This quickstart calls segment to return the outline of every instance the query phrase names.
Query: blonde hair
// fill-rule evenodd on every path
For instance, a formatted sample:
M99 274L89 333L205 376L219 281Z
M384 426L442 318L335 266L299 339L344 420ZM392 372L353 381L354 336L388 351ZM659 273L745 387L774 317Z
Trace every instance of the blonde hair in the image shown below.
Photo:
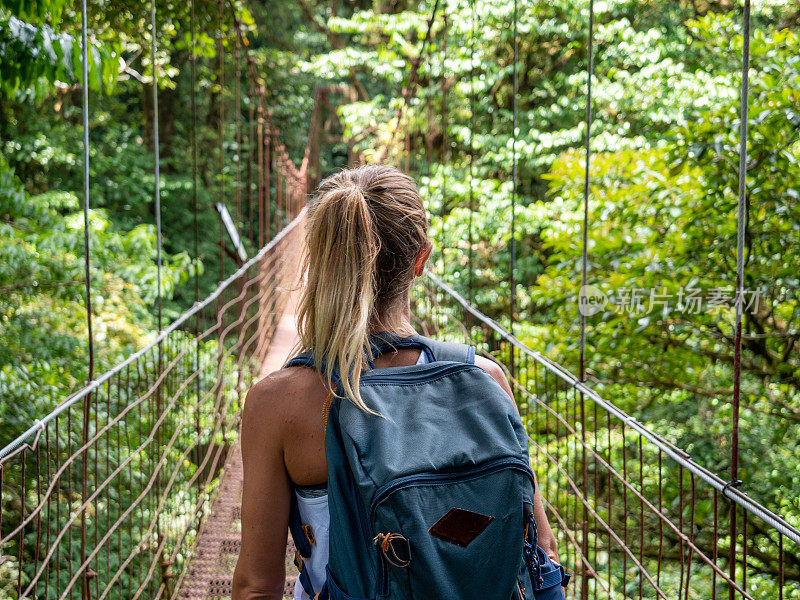
M306 229L307 253L307 282L299 305L298 326L301 347L312 351L318 370L325 366L329 387L333 389L330 377L331 368L338 372L344 395L366 412L372 412L364 403L358 390L362 370L368 368L370 326L375 324L397 333L405 333L403 324L380 321L405 298L413 280L415 260L427 240L427 215L413 179L390 166L365 165L335 174L322 182L309 205Z

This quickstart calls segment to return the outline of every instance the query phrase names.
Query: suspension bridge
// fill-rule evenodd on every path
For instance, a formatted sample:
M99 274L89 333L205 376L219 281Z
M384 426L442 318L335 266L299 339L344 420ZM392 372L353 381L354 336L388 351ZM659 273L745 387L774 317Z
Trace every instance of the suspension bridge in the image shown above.
M218 3L234 22L234 113L237 150L247 139L246 196L241 195L242 164L237 159L232 199L221 184L219 204L235 206L235 221L258 251L249 258L227 249L225 222L220 222L221 281L212 295L200 298L172 323L164 325L160 284L157 297L158 332L149 343L103 374L94 373L89 238L86 233L86 296L89 337L89 381L0 450L0 598L224 599L231 596L232 574L239 548L241 477L237 432L245 392L262 375L280 367L295 343L294 308L302 277L301 255L306 199L322 176L319 153L337 116L331 99L351 93L346 85L316 88L305 154L299 166L291 160L275 124L233 3ZM511 312L507 328L481 312L432 270L426 273L412 300L416 328L427 336L469 342L505 367L529 435L533 462L566 569L575 575L567 596L577 598L750 599L800 598L800 531L748 494L737 479L739 389L742 310L737 306L731 473L715 473L592 389L585 380L586 322L581 316L581 355L576 375L514 336L514 208L512 203ZM422 51L410 66L393 134L376 152L380 160L393 161L413 175L412 146L403 132L405 110L414 96ZM586 107L586 173L584 195L582 283L587 283L592 50L590 42ZM741 134L737 291L742 291L743 196L746 174L747 128ZM153 85L155 157L153 195L159 246L161 242L158 141L158 85ZM84 209L88 231L89 192L88 87L84 85ZM194 208L197 215L197 156L202 150L195 131L192 137ZM742 122L746 124L748 43L743 50ZM243 72L255 104L243 109L240 81ZM83 0L83 75L87 79L86 4ZM437 1L428 19L423 48L440 13ZM516 107L514 103L512 178L516 186ZM158 52L155 3L151 12L153 57ZM749 1L743 21L745 40L749 39ZM292 568L288 558L286 596L291 594ZM253 110L244 133L240 119L246 110ZM237 264L234 272L225 273L226 255ZM352 148L347 160L353 165L363 159ZM197 121L197 90L193 90L193 120ZM224 49L220 43L220 76L224 75ZM218 144L225 144L222 113ZM195 254L200 233L195 219Z

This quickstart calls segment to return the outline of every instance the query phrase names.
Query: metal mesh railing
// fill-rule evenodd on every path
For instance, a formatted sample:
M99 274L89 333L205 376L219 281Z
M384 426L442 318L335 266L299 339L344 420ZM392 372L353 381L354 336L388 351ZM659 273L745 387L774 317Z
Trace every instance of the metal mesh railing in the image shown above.
M311 165L318 165L318 123L309 129L309 147L299 168L292 162L270 111L266 93L237 4L223 0L217 3L216 57L211 67L218 83L214 119L219 123L217 142L198 136L198 87L195 1L191 0L189 22L191 125L193 256L200 261L200 192L218 193L220 286L204 300L200 301L199 269L195 269L195 305L140 350L101 376L95 376L90 244L88 230L90 166L87 24L92 7L82 3L83 122L86 298L89 383L0 450L0 600L27 598L169 598L186 574L200 527L218 490L219 474L235 441L242 399L269 347L289 287L297 284L302 223ZM157 240L157 324L162 329L161 229L158 85L153 85L154 209ZM157 57L159 15L154 1L149 4L150 56ZM227 279L226 267L246 260L246 249L262 249ZM217 172L198 155L218 155ZM230 238L247 242L232 250L226 245L225 230Z
M244 189L238 157L233 187L237 215L254 247L259 247L289 219L294 219L257 255L142 349L70 397L0 452L0 600L27 598L169 598L185 579L200 527L218 487L218 476L235 440L241 401L270 343L287 287L296 283L304 193L319 177L320 116L315 108L307 151L300 169L293 165L267 110L265 90L233 3L219 1L220 26L228 9L235 33L235 108L236 147L241 146L241 60L245 60L249 86L248 185ZM533 350L477 310L433 274L414 299L420 332L444 339L467 339L505 366L529 433L534 465L560 545L564 564L577 575L568 595L582 598L715 598L779 599L800 598L800 532L601 396L562 367ZM512 112L510 322L515 320L516 259L517 114L515 93ZM403 107L414 96L418 69L437 14L438 1L433 5L421 53L412 65L403 97ZM450 156L447 133L447 85L442 72L442 163ZM223 102L219 105L220 204L225 201ZM375 154L381 159L398 150L410 171L412 148L407 130L404 149L383 147ZM389 146L399 144L406 110L398 109ZM197 131L192 133L195 210L197 193ZM590 157L591 93L587 88L586 149ZM225 47L219 34L219 78L224 81ZM517 91L516 5L515 1L513 87ZM582 267L586 279L588 222L585 218ZM470 210L473 206L472 161L475 152L470 135ZM88 136L85 142L86 208L88 214ZM592 84L592 49L588 48L587 83ZM441 190L443 216L448 203L445 176ZM583 206L589 206L588 161ZM746 158L746 135L742 135L741 160ZM741 168L740 209L746 174ZM88 124L88 98L84 96L84 122ZM218 595L229 594L229 585L219 585ZM744 86L742 109L746 117L747 92ZM151 4L151 24L155 31L156 12ZM585 332L581 334L581 355L585 354Z
M428 335L476 344L480 352L495 359L505 367L529 435L534 468L559 544L562 562L576 577L567 594L576 598L629 598L781 600L800 597L800 532L780 517L754 501L742 490L734 487L585 385L562 367L522 343L501 326L472 307L464 298L430 272L414 300L418 329ZM737 514L738 526L731 528L730 515ZM730 556L735 557L735 569L731 571Z
M211 296L198 303L139 351L77 392L0 452L0 555L0 598L169 598L173 583L187 567L198 528L215 493L219 470L237 434L240 405L271 339L289 289L298 284L303 210L252 259L221 284ZM298 194L289 205L299 209L302 199Z

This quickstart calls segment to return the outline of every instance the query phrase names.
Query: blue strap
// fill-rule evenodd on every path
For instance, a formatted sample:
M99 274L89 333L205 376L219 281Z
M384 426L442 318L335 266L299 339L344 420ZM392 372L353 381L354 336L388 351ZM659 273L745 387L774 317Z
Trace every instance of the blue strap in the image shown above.
M374 369L374 359L381 354L399 349L418 348L425 354L427 362L446 361L461 362L474 365L475 353L475 347L464 344L438 341L418 335L402 336L389 332L381 332L370 335L371 356L367 357L370 368ZM313 353L310 349L294 357L287 362L286 367L305 366L315 368L316 364ZM334 385L338 388L341 381L335 368L329 371L324 363L321 367L322 372L329 375Z
M312 548L303 531L303 524L300 515L296 493L292 489L290 504L289 527L295 546L302 557L307 558L311 556Z
M527 526L523 552L526 564L530 575L535 597L535 592L557 586L566 587L572 577L564 570L563 566L553 561L538 544L538 532L532 504L526 502L523 506L524 520Z
M562 587L566 587L568 586L572 576L571 574L566 572L563 567L559 564L558 566L562 575L561 585Z
M475 354L475 347L469 345L458 343L433 340L428 340L432 347L436 356L438 361L445 361L460 362L470 364L474 364Z
M562 565L552 564L558 568L541 573L540 585L534 585L535 590L545 589L559 585L562 587L566 587L570 581L571 575L566 573Z
M308 570L304 567L297 577L306 594L312 599L316 596L308 574Z
M312 547L303 530L303 524L300 515L298 501L294 488L291 492L289 523L289 528L296 548L301 560L310 558L312 551ZM299 570L298 580L306 593L310 598L314 598L314 592L307 569L301 561L298 565L297 556L295 562Z
M292 489L290 503L289 528L296 548L301 560L310 558L312 551L312 547L303 530L303 524L301 519L297 497L294 489ZM308 595L313 599L314 593L313 588L307 570L302 563L296 565L299 570L299 574L298 578L303 588Z
M315 367L315 363L313 357L313 353L310 351L306 351L292 358L286 363L286 367L305 366L311 367Z
M474 365L475 347L464 344L439 341L415 334L403 337L389 332L383 332L371 335L371 342L373 359L381 354L392 350L406 348L418 348L425 353L428 362L445 361L461 362ZM372 368L375 365L371 363Z
M330 600L330 593L328 588L328 584L327 579L324 584L317 597L312 596L312 600Z
M285 366L288 367L304 366L314 368L316 368L316 363L312 351L308 350L290 359ZM335 368L330 373L330 377L335 387L339 387L340 379ZM321 371L326 374L328 374L327 366L323 363L321 366Z
M370 362L370 367L374 368L374 359L382 354L399 349L414 348L420 349L426 356L428 362L434 362L438 359L432 347L431 340L418 335L405 336L405 337L389 332L382 332L370 335L370 340L372 355Z

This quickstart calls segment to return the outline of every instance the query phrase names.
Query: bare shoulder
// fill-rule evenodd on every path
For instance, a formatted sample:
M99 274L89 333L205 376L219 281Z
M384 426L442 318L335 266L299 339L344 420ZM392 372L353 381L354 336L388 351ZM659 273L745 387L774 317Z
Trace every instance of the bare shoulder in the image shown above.
M261 431L269 430L274 432L275 428L292 422L302 415L309 400L319 395L324 387L321 382L321 377L314 369L307 367L289 367L270 373L251 387L246 396L242 419L243 430L254 429Z
M500 365L494 361L486 357L479 355L475 355L475 364L484 370L500 383L500 380L506 381L506 376L504 371Z
M476 354L475 359L475 364L497 379L498 376L505 378L505 374L501 366L496 362L484 356Z
M499 364L490 359L476 354L475 361L476 366L480 367L495 379L500 386L511 396L512 392L504 370Z

